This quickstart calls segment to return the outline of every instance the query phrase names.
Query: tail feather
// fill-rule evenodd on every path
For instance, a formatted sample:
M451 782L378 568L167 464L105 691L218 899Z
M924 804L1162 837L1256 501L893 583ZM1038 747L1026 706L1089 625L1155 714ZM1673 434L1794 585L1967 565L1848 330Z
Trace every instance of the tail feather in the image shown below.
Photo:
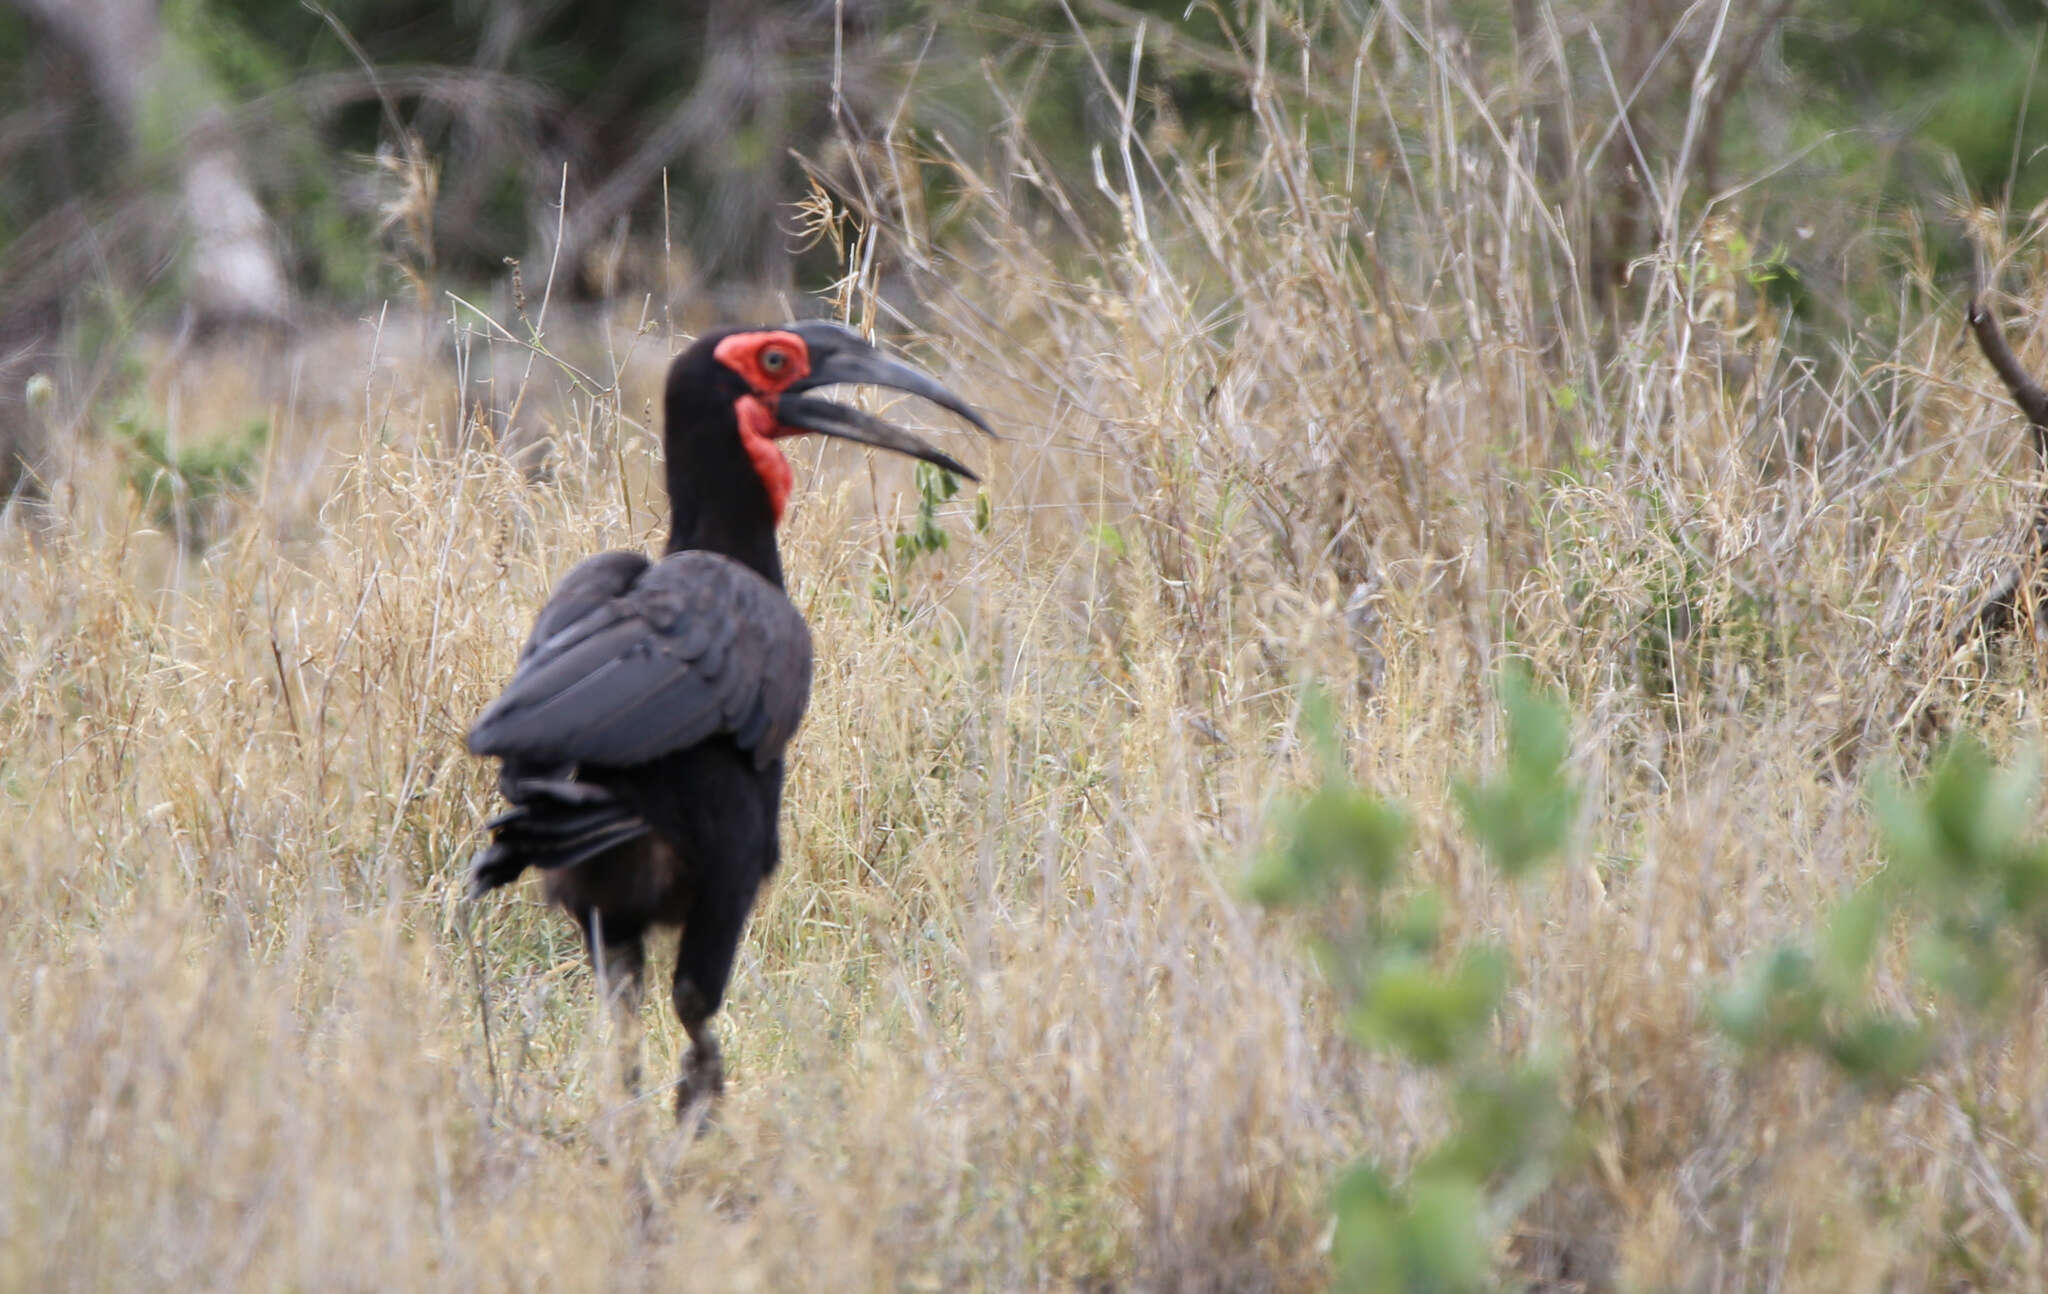
M486 823L493 842L474 857L469 868L468 895L473 898L515 881L528 867L550 870L576 865L647 834L650 828L634 811L600 787L563 778L555 779L506 777L501 785L515 807Z

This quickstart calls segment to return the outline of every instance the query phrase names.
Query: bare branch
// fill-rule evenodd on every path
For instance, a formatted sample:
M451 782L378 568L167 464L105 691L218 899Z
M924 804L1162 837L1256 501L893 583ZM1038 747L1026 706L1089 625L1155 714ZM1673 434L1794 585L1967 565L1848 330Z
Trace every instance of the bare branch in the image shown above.
M2017 359L1995 318L1980 301L1973 300L1968 307L1966 317L1981 350L2029 421L2035 450L2044 467L2048 467L2048 392L2028 375Z
M2023 590L2032 586L2043 555L2048 553L2048 489L2036 503L2031 529L2031 549L2021 554L2018 562L2003 572L1981 599L1975 611L1951 633L1951 645L1960 646L1973 639L2008 632L2018 620ZM2048 391L2029 376L2012 350L1993 314L1980 301L1972 300L1965 316L1979 347L2027 419L2038 464L2048 470Z

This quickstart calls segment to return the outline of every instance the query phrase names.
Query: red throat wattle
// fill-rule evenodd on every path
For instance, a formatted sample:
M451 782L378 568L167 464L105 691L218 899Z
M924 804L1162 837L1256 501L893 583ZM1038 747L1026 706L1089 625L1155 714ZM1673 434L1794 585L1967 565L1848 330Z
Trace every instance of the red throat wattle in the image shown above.
M735 407L741 442L766 491L773 520L779 526L793 483L793 472L785 456L773 440L778 429L773 412L759 397L748 395L736 400Z

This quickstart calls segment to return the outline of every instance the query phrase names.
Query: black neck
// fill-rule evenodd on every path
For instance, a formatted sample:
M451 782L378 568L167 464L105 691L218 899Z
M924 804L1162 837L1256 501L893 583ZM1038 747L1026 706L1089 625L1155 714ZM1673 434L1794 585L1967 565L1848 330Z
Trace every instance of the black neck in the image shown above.
M695 549L716 552L738 560L780 588L784 583L768 492L743 448L730 404L704 406L671 390L666 413L666 470L672 522L666 553Z

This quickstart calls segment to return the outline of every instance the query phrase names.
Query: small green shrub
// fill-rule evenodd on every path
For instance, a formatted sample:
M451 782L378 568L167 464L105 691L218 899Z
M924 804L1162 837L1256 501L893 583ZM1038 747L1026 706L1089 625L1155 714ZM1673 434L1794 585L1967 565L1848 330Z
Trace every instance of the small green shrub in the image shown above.
M190 545L203 543L211 530L208 520L214 503L251 490L268 430L267 423L252 420L238 434L172 447L164 430L130 417L118 421L115 428L131 450L127 479L158 526L178 532Z
M1767 1055L1804 1050L1824 1056L1847 1079L1879 1089L1892 1089L1913 1077L1959 1029L1998 1024L2019 992L2048 969L2048 845L2031 832L2040 770L2034 759L1999 769L1979 742L1965 737L1947 749L1917 789L1886 776L1875 781L1870 797L1888 864L1828 916L1815 941L1791 940L1765 955L1712 999L1712 1017L1727 1035L1752 1054ZM1904 1015L1868 1004L1870 976L1888 930L1901 921L1910 940L1913 998L1941 1000L1954 1007Z
M920 498L912 529L896 535L894 542L896 557L900 566L908 567L922 556L944 550L949 542L949 535L938 520L938 507L956 496L960 489L960 481L948 471L927 463L920 462L915 465L915 484Z
M1570 1147L1572 1126L1549 1065L1504 1053L1493 1038L1493 1019L1511 979L1506 953L1487 943L1448 948L1443 900L1431 890L1410 890L1403 881L1413 826L1406 810L1352 784L1326 700L1311 692L1303 714L1322 763L1322 784L1287 810L1279 845L1253 870L1249 888L1262 903L1318 912L1317 956L1348 1001L1347 1028L1360 1045L1391 1053L1440 1075L1450 1089L1451 1133L1418 1157L1403 1180L1369 1159L1350 1168L1336 1188L1334 1251L1341 1288L1372 1293L1481 1290L1490 1284L1493 1256L1517 1215L1549 1181ZM1580 795L1566 773L1570 728L1563 708L1533 689L1524 670L1509 670L1500 683L1508 737L1505 765L1489 779L1460 779L1453 788L1467 827L1505 876L1523 878L1568 848Z

